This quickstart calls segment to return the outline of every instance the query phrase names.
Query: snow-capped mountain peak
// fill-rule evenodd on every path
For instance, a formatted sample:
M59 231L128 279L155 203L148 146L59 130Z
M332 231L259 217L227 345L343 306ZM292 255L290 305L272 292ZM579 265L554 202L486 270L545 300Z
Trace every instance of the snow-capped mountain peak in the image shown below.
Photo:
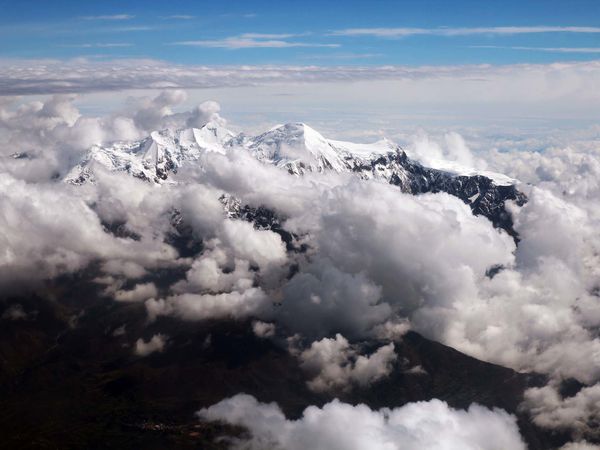
M181 140L185 139L191 133L193 140L199 147L209 151L225 154L225 149L236 135L225 127L215 122L209 122L201 128L194 128L182 130L181 136Z
M341 141L329 140L304 123L290 123L278 126L256 136L236 135L217 123L210 122L200 128L154 131L145 140L129 143L116 143L107 147L96 146L90 149L85 159L70 171L64 180L76 184L94 180L94 166L99 165L111 171L120 171L145 180L160 184L184 164L202 164L203 157L210 158L211 153L226 154L229 150L247 151L259 161L279 167L294 175L300 176L308 172L327 172L348 173L364 180L375 179L398 186L401 191L415 195L430 192L445 192L459 198L471 207L474 213L486 216L497 226L503 228L513 235L512 220L505 208L505 201L513 200L522 205L527 198L515 188L514 180L495 174L466 169L450 163L436 167L428 167L409 157L401 147L388 140L381 140L372 144L359 144Z
M209 122L201 128L186 128L173 131L168 129L160 131L154 131L150 135L142 144L141 149L144 155L144 159L154 162L159 162L165 159L166 154L170 153L178 156L175 161L181 161L189 159L197 159L204 151L215 152L223 154L226 152L225 148L230 140L235 137L234 133L217 123L213 122Z
M82 161L66 175L65 181L76 184L80 184L94 179L94 166L99 165L110 171L117 171L129 173L136 177L160 183L166 179L169 172L176 172L181 165L189 161L198 161L204 154L212 152L225 154L235 134L216 122L209 122L200 128L189 128L174 130L167 129L159 131L154 131L146 138L139 141L129 142L117 142L107 146L95 146L90 149Z
M339 172L344 171L346 166L340 153L330 142L314 129L303 123L289 123L274 128L253 138L247 139L244 145L258 160L286 167L291 173L300 174L306 171L321 172L329 169Z
M361 158L370 158L374 155L384 154L397 151L400 147L395 143L387 138L384 138L375 142L367 144L361 143L356 143L345 141L333 140L329 140L330 144L340 152Z

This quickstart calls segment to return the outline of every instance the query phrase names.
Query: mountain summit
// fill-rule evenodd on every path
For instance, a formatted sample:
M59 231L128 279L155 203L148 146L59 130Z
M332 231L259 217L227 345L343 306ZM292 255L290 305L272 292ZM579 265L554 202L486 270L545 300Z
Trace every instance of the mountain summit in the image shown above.
M278 126L264 133L252 138L248 138L243 144L257 159L274 164L281 167L285 167L290 173L301 174L306 171L321 172L328 170L339 172L345 171L347 167L344 161L343 154L319 133L304 123L291 123Z
M168 129L151 132L148 137L139 141L127 142L117 142L109 146L93 146L87 153L81 162L71 169L64 179L73 184L80 184L94 180L94 168L99 165L110 171L125 172L139 178L159 184L167 179L169 173L174 172L183 164L189 161L198 161L202 155L212 152L224 154L229 143L236 135L216 122L209 122L201 128L190 128L175 130Z

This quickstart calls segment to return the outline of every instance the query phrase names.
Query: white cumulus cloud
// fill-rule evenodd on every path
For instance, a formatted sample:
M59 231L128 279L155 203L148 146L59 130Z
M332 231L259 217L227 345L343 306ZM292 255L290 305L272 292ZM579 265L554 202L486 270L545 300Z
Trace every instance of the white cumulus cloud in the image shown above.
M276 403L265 404L248 395L239 394L233 397L222 401L197 413L201 419L222 421L247 428L252 435L246 439L242 438L232 440L233 448L257 449L280 448L287 450L305 449L340 450L420 450L424 449L439 450L496 450L501 449L522 450L526 448L519 434L515 418L500 410L492 410L473 404L467 411L455 410L442 401L434 400L427 402L411 403L398 408L375 411L364 405L353 406L336 400L321 407L309 406L298 420L287 420Z

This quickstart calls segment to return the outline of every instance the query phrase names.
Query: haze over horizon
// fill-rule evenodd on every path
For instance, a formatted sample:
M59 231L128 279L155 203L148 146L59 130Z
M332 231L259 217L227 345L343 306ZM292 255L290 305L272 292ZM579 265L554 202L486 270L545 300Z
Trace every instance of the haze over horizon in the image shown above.
M116 90L139 96L140 89L154 94L161 88L184 88L190 93L186 108L211 98L221 103L232 123L242 127L296 120L312 121L340 134L340 119L366 123L369 133L398 133L398 127L467 128L500 128L502 132L546 132L549 127L588 129L599 101L600 5L589 1L503 2L501 6L470 1L446 2L345 2L342 8L337 2L229 2L226 6L204 2L77 2L66 0L51 3L35 1L5 2L0 20L0 91L5 95L43 96L64 92L83 94L78 101L84 111L101 115L123 105L123 96L92 94Z

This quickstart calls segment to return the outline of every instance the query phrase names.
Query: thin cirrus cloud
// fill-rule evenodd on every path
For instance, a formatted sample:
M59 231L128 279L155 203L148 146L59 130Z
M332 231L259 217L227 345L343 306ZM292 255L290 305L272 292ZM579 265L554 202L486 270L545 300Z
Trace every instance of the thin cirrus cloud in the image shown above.
M283 33L245 33L239 36L242 38L253 39L284 39L306 35L305 33L301 34Z
M509 50L530 51L534 51L556 53L574 53L591 54L600 53L600 47L540 47L518 46L506 46L484 45L473 45L468 48L485 49L504 49Z
M141 25L139 26L129 26L109 27L105 28L96 30L102 32L121 32L125 33L130 32L136 32L149 31L156 30L158 27Z
M130 47L134 45L130 43L84 43L82 44L69 44L61 45L61 47L70 48L117 48Z
M346 53L331 54L321 55L306 55L301 57L301 59L306 60L347 60L364 59L377 58L385 56L384 54L380 53L357 53L350 52Z
M494 66L483 65L425 66L292 66L288 65L270 66L234 66L222 67L178 65L157 60L142 59L96 62L81 60L40 60L0 59L0 92L6 95L31 95L69 93L79 93L133 89L180 88L192 89L265 85L290 82L335 82L342 87L342 82L355 81L413 80L413 97L418 92L423 96L431 95L431 80L437 80L439 91L449 98L461 98L456 88L448 91L446 83L455 82L464 88L461 95L472 96L473 89L479 89L482 80L499 82L502 87L509 81L513 98L519 100L539 101L552 98L561 91L556 73L561 73L574 83L571 88L585 96L577 99L590 106L598 100L591 93L600 91L596 89L579 90L578 86L597 86L600 79L600 61L593 61L564 63L559 66L538 64ZM532 86L546 85L549 79L554 81L540 98L533 95ZM423 86L423 91L414 91L417 85ZM504 101L508 94L503 90L501 97ZM488 101L499 100L492 94ZM146 68L142 71L138 70L141 65Z
M196 16L191 15L179 14L175 14L173 15L163 16L159 17L166 20L192 20L196 18Z
M302 34L276 34L254 33L247 33L238 36L228 37L223 39L205 40L194 40L174 42L172 45L192 46L210 48L238 49L261 48L282 48L305 47L338 48L341 44L329 43L314 43L302 41L293 41L285 40L293 37L302 36Z
M504 35L548 33L600 33L600 27L566 26L503 26L499 27L455 27L421 28L404 27L396 28L352 28L333 31L329 34L335 36L368 36L386 38L394 38L419 35L425 35L444 36L448 37L455 36L463 36L487 34Z
M116 14L112 15L105 15L85 16L81 17L81 19L86 20L117 20L115 21L122 20L129 20L134 18L135 16L134 15L126 14Z

